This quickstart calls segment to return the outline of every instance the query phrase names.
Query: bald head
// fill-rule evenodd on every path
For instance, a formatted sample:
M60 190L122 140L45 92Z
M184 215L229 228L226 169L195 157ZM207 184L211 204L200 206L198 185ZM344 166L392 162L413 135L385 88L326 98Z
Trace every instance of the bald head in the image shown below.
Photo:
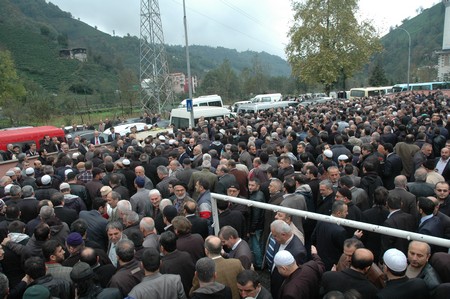
M208 236L205 241L205 246L206 252L209 257L212 257L220 255L222 247L222 242L220 238L216 236Z
M148 235L149 233L154 232L155 226L154 220L150 217L144 217L140 222L140 230L144 235Z
M402 175L399 175L395 177L394 182L395 187L404 188L405 188L407 183L407 179L406 176Z
M373 253L369 250L364 248L358 248L360 249L356 249L352 257L351 263L351 267L358 271L363 272L367 272L372 264L374 259Z

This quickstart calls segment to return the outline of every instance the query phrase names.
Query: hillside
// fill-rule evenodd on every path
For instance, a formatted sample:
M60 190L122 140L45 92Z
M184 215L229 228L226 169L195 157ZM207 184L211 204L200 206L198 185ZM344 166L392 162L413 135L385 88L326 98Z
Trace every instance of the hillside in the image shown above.
M44 0L0 0L0 49L5 49L11 52L20 76L29 85L36 85L51 93L74 92L84 97L97 94L101 95L101 103L110 102L119 86L119 78L122 70L130 70L138 78L139 66L139 38L134 36L114 37L73 18L71 14ZM400 26L411 33L411 82L434 80L436 75L437 56L435 52L441 49L445 8L441 2L406 21ZM233 49L195 45L190 45L190 58L192 74L202 80L208 71L215 69L225 60L229 61L230 67L238 74L246 68L251 68L255 56L263 67L265 74L272 77L290 77L290 67L287 62L278 56L250 51L240 52ZM380 39L384 47L383 52L373 58L373 62L380 61L391 84L407 81L408 38L405 32L394 27L390 32ZM185 47L177 45L166 45L170 72L186 72ZM59 59L59 50L74 47L87 48L88 60L85 64L75 60ZM351 87L367 85L367 79L375 63L370 63L363 70L348 81L347 86ZM286 89L292 92L296 87Z
M36 83L48 91L55 92L62 90L71 90L83 94L90 94L94 92L112 92L117 89L119 72L124 69L131 69L138 78L139 68L139 38L134 36L114 37L100 31L72 17L70 13L61 11L58 7L43 0L0 0L0 49L5 49L11 52L20 76ZM256 54L268 74L272 76L290 76L290 68L286 61L277 56L249 51L241 52L230 49L201 46L190 46L192 74L202 78L208 70L214 69L226 59L230 61L231 67L238 72L251 65L252 60ZM181 46L166 46L170 72L186 72L185 48ZM59 59L59 50L77 47L87 48L89 62L83 63L74 60Z
M411 74L410 82L414 82L435 81L437 74L436 66L438 62L438 57L435 52L442 49L443 29L444 25L445 9L443 4L440 2L432 7L424 10L416 16L410 19L404 20L400 27L405 29L411 34ZM408 50L408 36L406 32L397 28L391 28L390 32L381 38L381 42L384 48L383 52L374 57L373 61L380 60L390 84L402 83L407 82ZM353 87L360 86L368 86L367 80L370 70L376 63L372 63L352 79L349 85Z

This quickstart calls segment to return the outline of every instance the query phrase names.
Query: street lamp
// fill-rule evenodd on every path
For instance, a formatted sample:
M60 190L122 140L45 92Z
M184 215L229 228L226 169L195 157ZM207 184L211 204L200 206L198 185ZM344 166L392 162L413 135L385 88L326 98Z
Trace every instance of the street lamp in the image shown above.
M408 62L407 79L407 89L409 92L410 78L410 69L411 51L411 38L410 34L406 29L399 27L397 28L400 29L406 32L408 36L409 40L408 55Z

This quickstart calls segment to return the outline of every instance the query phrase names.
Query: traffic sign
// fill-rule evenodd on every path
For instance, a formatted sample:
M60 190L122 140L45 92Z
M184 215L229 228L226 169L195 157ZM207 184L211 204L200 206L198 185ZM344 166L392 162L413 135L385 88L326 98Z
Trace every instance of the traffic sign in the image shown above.
M188 112L191 112L193 108L193 106L192 99L186 99L186 107Z

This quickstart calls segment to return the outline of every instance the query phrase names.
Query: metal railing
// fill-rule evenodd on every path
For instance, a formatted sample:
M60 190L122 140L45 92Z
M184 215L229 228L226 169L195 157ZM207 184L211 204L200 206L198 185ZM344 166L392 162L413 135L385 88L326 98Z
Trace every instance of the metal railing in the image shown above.
M410 240L422 241L431 244L447 248L450 248L450 240L412 232L386 227L379 225L375 225L367 223L334 217L330 215L324 215L316 213L263 203L246 199L238 198L216 193L211 193L211 199L213 219L213 225L215 234L218 235L219 229L220 231L217 204L217 200L223 200L252 207L255 207L276 212L280 211L288 214L302 217L306 219L309 218L311 219L333 223L344 226L352 227L358 229L405 239Z

